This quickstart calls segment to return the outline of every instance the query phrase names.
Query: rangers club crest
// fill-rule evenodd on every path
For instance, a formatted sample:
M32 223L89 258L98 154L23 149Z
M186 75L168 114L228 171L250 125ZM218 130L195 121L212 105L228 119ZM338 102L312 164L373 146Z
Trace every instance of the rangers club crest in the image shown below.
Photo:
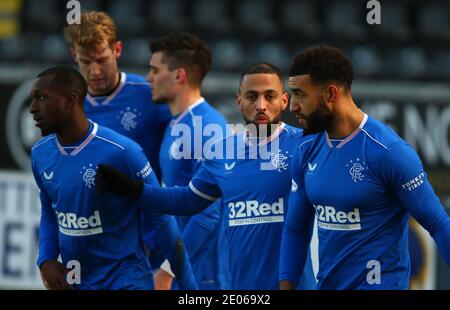
M357 158L356 161L351 160L349 164L345 166L349 168L349 173L353 181L356 182L362 181L365 176L365 172L368 168L365 162L360 160L361 159Z

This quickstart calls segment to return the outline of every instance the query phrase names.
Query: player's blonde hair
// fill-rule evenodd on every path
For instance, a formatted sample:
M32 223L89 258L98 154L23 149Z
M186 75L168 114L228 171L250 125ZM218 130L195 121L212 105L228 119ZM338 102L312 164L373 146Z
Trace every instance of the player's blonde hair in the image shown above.
M64 28L64 35L67 41L70 45L72 47L78 46L90 52L95 52L102 43L106 40L111 48L113 48L116 41L116 32L117 30L113 20L107 13L95 11L81 13L81 24L73 24L69 25Z

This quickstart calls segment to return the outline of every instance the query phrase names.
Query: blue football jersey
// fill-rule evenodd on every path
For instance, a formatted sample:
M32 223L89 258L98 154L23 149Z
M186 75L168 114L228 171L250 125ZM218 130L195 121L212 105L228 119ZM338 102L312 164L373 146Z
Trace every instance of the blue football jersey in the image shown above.
M85 100L85 112L87 117L100 125L111 129L135 141L141 146L153 169L157 177L160 178L160 166L158 161L159 149L165 129L171 117L168 107L164 104L155 104L152 100L151 90L149 84L140 76L122 72L120 75L120 82L117 88L108 96L92 96L88 94Z
M249 139L246 132L230 136L222 141L223 159L218 158L204 161L189 185L192 191L202 197L212 200L216 197L222 197L222 203L225 209L228 226L228 230L230 249L230 267L232 278L232 289L278 289L278 271L281 237L289 196L291 189L290 161L302 135L302 130L283 124L269 138L257 143L255 139ZM315 289L315 282L310 259L305 267L305 272L302 278L301 288Z
M160 151L160 160L162 175L162 182L164 186L187 186L197 170L203 154L203 149L207 141L214 142L226 135L226 121L223 116L208 103L204 98L200 98L197 102L193 103L187 110L173 117L166 129ZM223 215L221 211L220 199L200 213L193 216L176 216L179 226L183 231L183 239L191 260L193 271L200 289L229 289L228 248ZM214 126L220 134L220 138L203 135L203 131L207 130L208 126Z
M326 132L304 137L293 160L292 174L297 186L298 204L290 206L290 212L286 221L285 229L292 229L294 235L314 219L315 214L317 219L319 246L319 271L317 276L319 289L407 289L409 284L410 264L408 249L408 218L410 213L433 235L448 219L428 180L419 158L413 148L405 142L387 126L364 114L364 118L358 129L344 139L330 140ZM283 238L280 279L289 279L299 272L289 256L297 251L298 245L284 233Z
M63 264L75 259L81 264L81 284L76 288L87 289L149 289L153 287L151 269L144 253L141 231L141 207L127 198L110 194L99 195L96 191L94 182L98 163L113 165L134 179L141 179L148 184L158 185L157 180L141 148L133 141L109 129L91 122L87 136L74 145L61 147L55 134L45 137L36 143L32 149L32 166L34 177L39 188L42 207L40 227L40 239L38 265L49 259L56 259L60 253ZM153 222L159 219L150 217L146 221Z

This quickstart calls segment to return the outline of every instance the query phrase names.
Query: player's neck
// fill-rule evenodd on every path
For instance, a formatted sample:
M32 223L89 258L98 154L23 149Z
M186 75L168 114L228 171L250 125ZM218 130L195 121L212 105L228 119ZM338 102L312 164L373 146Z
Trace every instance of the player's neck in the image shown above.
M64 127L57 133L57 137L59 142L62 146L66 145L70 145L75 143L80 140L87 135L90 126L88 121L85 117L81 117L77 119L75 118Z
M334 112L334 116L331 125L327 130L328 136L333 139L339 139L348 136L358 128L363 120L365 114L358 108L354 102L350 98L351 102L345 102L336 106L340 107Z
M188 109L189 107L195 103L201 98L201 94L200 89L190 89L186 91L181 91L177 93L173 100L168 103L169 108L172 115L176 115L181 113Z
M94 97L107 97L111 95L118 87L121 81L121 74L118 70L114 83L113 84L112 83L113 87L107 91L101 92L96 92L90 88L88 86L88 91L91 96Z

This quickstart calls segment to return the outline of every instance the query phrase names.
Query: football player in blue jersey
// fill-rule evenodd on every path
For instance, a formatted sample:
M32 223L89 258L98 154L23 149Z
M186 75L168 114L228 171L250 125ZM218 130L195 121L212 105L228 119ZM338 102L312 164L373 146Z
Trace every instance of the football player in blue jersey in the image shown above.
M278 289L278 271L281 237L289 196L292 186L290 171L290 159L300 140L303 131L287 125L281 121L281 114L288 106L288 95L284 90L284 82L279 69L270 64L260 63L248 67L241 75L240 88L237 97L237 104L247 124L244 131L227 137L216 143L187 186L182 187L160 188L145 185L139 181L131 180L112 167L101 166L97 175L98 182L110 192L138 196L140 201L171 214L189 215L199 212L209 206L211 202L221 197L228 224L230 267L232 278L231 289ZM303 276L299 273L296 280L301 282L299 287L305 289L315 289L315 282L310 259L307 264L302 264Z
M32 89L30 111L43 136L32 148L32 168L35 179L40 191L41 211L38 264L45 286L50 289L151 289L153 285L149 263L145 255L142 239L141 219L143 211L145 221L152 224L159 237L164 249L183 288L196 289L196 284L175 218L152 212L145 212L141 205L126 198L96 192L94 184L97 164L107 162L116 167L133 179L138 179L147 184L158 186L158 182L149 163L138 144L128 138L88 120L85 116L83 102L87 92L86 82L78 71L69 67L55 67L44 71L38 75ZM76 261L79 268L75 281L68 281L66 267ZM61 254L62 264L57 260Z
M202 81L211 67L211 53L209 47L195 35L188 33L182 33L154 39L150 42L151 58L149 63L150 69L147 78L151 85L153 100L157 102L166 102L172 114L172 119L164 134L159 157L162 174L162 183L166 186L186 186L198 168L202 155L202 150L208 137L204 135L204 129L211 125L218 125L222 132L226 132L226 119L204 99L201 94ZM222 215L220 201L216 201L213 205L197 215L189 217L185 216L177 216L177 221L183 232L183 239L191 260L193 271L200 289L229 289L228 248L226 241L224 220ZM154 273L155 289L170 289L172 285L172 278L169 266L164 262L160 270ZM193 134L189 137L180 135L179 128L188 129L193 133L198 130L200 136ZM181 149L184 143L193 146L188 150ZM202 141L193 141L198 138Z
M69 45L72 55L88 85L88 94L85 100L85 112L88 118L102 126L107 127L132 139L140 145L159 179L160 178L159 151L164 131L171 117L167 106L153 103L149 85L142 76L130 73L120 72L117 64L122 52L122 42L117 39L115 24L109 15L103 12L91 11L81 13L80 23L67 25L64 30L64 34Z
M359 109L352 98L351 89L353 74L352 64L339 49L322 45L305 49L295 56L290 70L289 85L292 92L291 111L296 115L305 135L296 152L292 164L292 176L297 186L296 192L292 193L282 241L280 267L280 289L293 289L304 264L311 234L307 228L317 216L318 225L319 255L318 289L407 289L409 284L410 266L408 247L408 219L411 214L432 236L446 262L450 265L450 220L432 188L419 158L414 149L387 126L369 116Z
M121 134L130 138L139 144L143 150L159 181L161 176L159 158L159 151L165 129L171 117L170 112L167 105L155 104L152 99L152 94L149 84L143 77L130 73L120 72L117 64L122 52L122 43L117 37L117 30L114 22L110 16L104 12L92 11L81 13L80 23L67 25L64 30L64 34L69 45L74 60L77 64L88 85L88 93L84 102L85 113L88 118L102 126L107 127ZM145 227L144 236L147 251L153 267L159 264L159 257L162 252L155 253L154 238L155 232Z

